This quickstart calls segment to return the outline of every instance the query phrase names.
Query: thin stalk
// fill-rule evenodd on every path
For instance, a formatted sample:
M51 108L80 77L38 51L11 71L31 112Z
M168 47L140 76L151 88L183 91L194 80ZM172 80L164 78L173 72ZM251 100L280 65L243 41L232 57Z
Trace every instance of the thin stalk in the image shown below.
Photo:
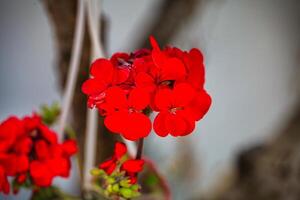
M143 149L144 143L144 138L143 138L139 140L137 152L136 156L136 160L137 158L138 160L142 158Z
M60 117L59 124L58 133L59 141L62 141L64 136L64 132L70 108L74 94L77 78L79 69L81 54L83 38L84 34L85 20L85 16L84 1L82 0L78 0L77 9L77 14L75 30L72 48L70 63L65 90L64 89L63 99L62 112Z
M84 190L88 191L92 188L90 171L93 167L95 163L96 149L97 130L98 120L98 114L97 110L93 109L88 109L87 114L87 119L86 136L84 156L83 177L83 186ZM100 40L100 34L98 30L100 29L98 21L101 15L99 13L95 13L95 9L93 8L95 1L89 0L85 0L86 9L87 13L88 25L92 46L92 54L91 63L97 58L104 58L104 53L102 44ZM100 8L99 12L102 10Z

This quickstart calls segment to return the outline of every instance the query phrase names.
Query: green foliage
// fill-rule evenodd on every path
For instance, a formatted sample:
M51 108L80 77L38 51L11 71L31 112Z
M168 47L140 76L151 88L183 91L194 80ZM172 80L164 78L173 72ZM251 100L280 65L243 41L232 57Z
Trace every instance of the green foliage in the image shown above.
M159 178L154 174L150 174L146 177L145 182L145 183L148 187L149 186L157 185L159 182Z
M58 103L54 103L50 106L44 105L41 106L40 110L40 114L44 123L48 125L53 125L56 121L57 120L60 113L60 107Z

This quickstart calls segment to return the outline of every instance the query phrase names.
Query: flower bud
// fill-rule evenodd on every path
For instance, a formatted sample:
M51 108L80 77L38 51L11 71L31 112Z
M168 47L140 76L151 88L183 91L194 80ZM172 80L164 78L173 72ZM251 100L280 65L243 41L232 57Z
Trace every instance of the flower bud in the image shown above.
M108 177L107 180L108 183L111 184L115 183L116 180L114 178L110 177Z
M120 190L120 194L125 198L132 198L132 194L133 194L132 190L128 188L121 188Z
M131 186L130 181L131 180L125 179L120 181L120 185L125 188L129 188Z
M119 184L114 184L112 187L113 192L119 192Z
M103 170L95 168L91 170L90 173L91 175L95 176L99 176L103 174Z

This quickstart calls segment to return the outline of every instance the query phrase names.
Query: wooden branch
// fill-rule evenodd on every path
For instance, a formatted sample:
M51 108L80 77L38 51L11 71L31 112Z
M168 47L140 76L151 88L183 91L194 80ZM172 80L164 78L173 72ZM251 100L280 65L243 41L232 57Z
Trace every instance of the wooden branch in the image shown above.
M57 68L59 79L59 85L62 92L65 87L65 85L70 59L73 39L75 27L75 23L77 6L77 1L71 0L43 0L42 2L46 10L49 17L50 22L54 25L52 27L56 41L56 47L57 52L56 56L57 64ZM72 116L74 123L72 125L77 133L77 137L79 145L80 153L80 157L82 157L82 152L84 141L84 134L86 119L86 99L85 95L81 91L81 86L84 81L88 78L89 69L90 53L91 46L87 31L85 31L82 48L82 53L80 62L79 75L77 83L75 87L75 91L72 106ZM84 29L87 30L87 27Z
M223 190L219 191L213 191L214 195L200 199L219 200L267 200L300 199L300 102L294 114L286 125L272 141L259 145L253 147L248 150L242 152L238 157L236 163L236 172L233 177L232 182L220 181L222 184Z
M146 27L146 32L142 35L140 39L137 43L136 48L150 48L149 41L149 35L153 35L159 43L161 45L166 45L181 29L183 24L187 23L193 15L197 10L197 6L201 3L201 0L163 0L159 8L155 10L155 15L153 15L154 20L152 24L148 27Z

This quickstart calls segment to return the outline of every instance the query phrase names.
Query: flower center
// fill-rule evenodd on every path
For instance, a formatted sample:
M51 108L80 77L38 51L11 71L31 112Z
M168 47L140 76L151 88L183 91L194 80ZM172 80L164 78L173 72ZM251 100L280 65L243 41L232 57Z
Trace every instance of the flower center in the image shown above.
M177 114L175 113L179 110L183 110L183 108L181 107L172 107L174 108L170 108L169 111L171 114Z

